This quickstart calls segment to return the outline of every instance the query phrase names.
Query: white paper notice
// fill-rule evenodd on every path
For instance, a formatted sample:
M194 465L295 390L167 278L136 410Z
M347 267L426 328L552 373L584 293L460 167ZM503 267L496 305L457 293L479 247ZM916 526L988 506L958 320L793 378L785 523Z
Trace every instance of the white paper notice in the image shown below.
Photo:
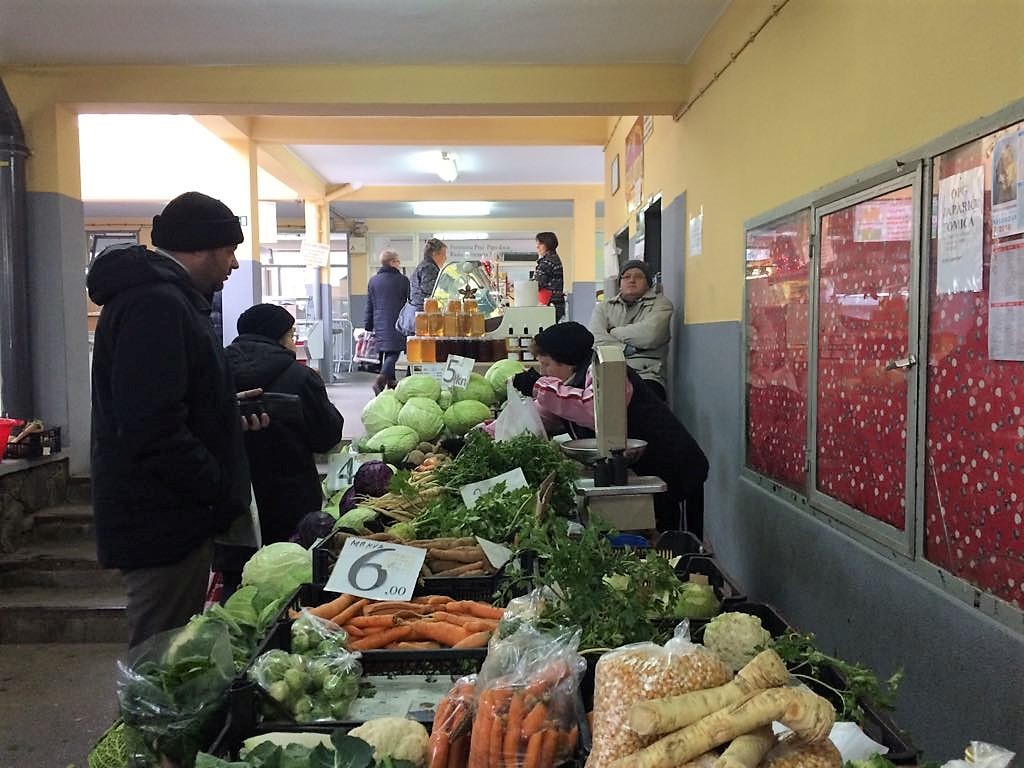
M688 251L690 258L701 255L702 249L703 207L697 215L690 218L688 224L688 239L689 247Z
M992 248L990 274L988 345L990 359L999 360L1024 361L1024 241L1015 241L1011 243L995 244Z
M521 468L518 467L510 471L489 479L465 485L460 488L460 493L467 508L472 509L479 497L500 483L504 483L506 491L526 487L528 484Z
M939 190L938 254L936 293L945 294L982 290L982 275L984 179L984 167L980 166L941 180Z
M991 214L992 236L998 238L1024 232L1024 151L1024 131L997 140L993 152Z

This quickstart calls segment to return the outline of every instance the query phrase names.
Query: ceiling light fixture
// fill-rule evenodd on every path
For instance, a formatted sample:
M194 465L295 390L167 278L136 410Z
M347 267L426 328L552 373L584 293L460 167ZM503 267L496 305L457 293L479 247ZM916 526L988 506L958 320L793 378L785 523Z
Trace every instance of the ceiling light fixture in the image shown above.
M442 181L450 183L455 181L458 176L458 170L454 156L446 151L442 151L439 163L437 169L437 174Z
M489 216L493 203L484 201L420 201L412 203L414 214L418 216L452 217Z
M489 233L485 232L465 231L467 232L451 231L434 233L433 237L438 240L449 241L485 240L489 238Z

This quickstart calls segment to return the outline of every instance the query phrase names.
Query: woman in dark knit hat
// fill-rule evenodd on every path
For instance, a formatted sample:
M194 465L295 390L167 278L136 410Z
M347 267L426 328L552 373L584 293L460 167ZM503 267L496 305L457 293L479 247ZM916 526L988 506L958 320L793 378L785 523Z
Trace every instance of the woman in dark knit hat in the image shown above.
M301 400L302 413L291 418L273 415L268 429L245 434L245 446L249 459L253 486L260 517L263 544L288 540L304 514L321 510L323 498L313 453L329 452L342 438L343 418L328 398L324 383L316 371L297 362L295 356L294 319L288 311L278 305L258 304L245 311L237 321L238 336L225 351L238 389L262 388L265 393L283 393L297 395Z
M659 531L680 529L680 504L686 504L686 529L701 538L703 534L702 486L708 475L709 464L701 448L669 408L646 384L637 373L627 366L626 399L627 437L646 441L647 447L633 468L638 474L657 476L667 483L667 492L654 496L656 524ZM551 325L534 338L534 350L539 361L540 373L532 370L516 375L513 384L521 393L534 398L546 426L552 434L568 432L575 438L595 437L593 391L590 367L593 356L594 336L585 326L573 321Z

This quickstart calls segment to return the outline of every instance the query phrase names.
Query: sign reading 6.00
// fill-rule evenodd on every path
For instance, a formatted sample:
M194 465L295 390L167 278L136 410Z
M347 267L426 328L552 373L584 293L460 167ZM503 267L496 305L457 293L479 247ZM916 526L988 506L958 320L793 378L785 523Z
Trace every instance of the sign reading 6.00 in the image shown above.
M360 538L351 538L346 541L324 590L350 594L375 600L408 600L412 597L426 554L424 549Z

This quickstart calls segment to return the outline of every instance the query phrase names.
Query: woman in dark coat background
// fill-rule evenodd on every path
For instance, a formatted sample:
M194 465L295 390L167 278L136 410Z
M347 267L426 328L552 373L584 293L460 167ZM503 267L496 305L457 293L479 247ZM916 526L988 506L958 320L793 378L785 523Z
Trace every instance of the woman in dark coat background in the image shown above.
M396 322L400 313L410 296L410 282L399 269L401 263L399 254L392 250L383 250L379 257L380 269L369 281L364 327L373 332L381 362L380 372L373 387L375 394L379 394L385 387L394 387L396 383L396 363L405 346L405 336L396 329Z
M432 295L440 270L447 258L447 247L444 242L435 238L430 238L425 244L423 260L417 266L410 281L410 297L409 302L416 311L422 311L424 307L424 301Z
M237 389L262 388L264 392L298 395L302 414L272 415L270 426L262 431L245 433L245 443L260 520L263 544L287 541L304 515L322 508L323 496L313 453L327 452L341 441L344 419L328 398L324 383L316 371L297 362L295 357L294 318L285 308L270 304L258 304L245 311L237 321L238 337L225 349Z

